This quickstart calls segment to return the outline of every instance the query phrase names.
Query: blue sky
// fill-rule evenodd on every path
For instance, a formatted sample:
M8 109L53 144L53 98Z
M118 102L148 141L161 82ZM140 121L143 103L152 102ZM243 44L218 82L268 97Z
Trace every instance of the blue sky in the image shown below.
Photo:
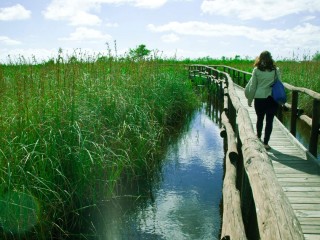
M46 60L57 55L58 49L62 48L64 53L70 55L77 51L87 55L107 54L107 41L115 55L115 40L118 55L123 55L131 48L144 44L158 55L163 57L194 58L209 56L215 58L240 56L254 58L263 50L269 50L275 59L309 57L320 50L320 0L315 0L0 0L0 61L6 61L9 55L14 59L21 55L28 59L34 56L39 60Z

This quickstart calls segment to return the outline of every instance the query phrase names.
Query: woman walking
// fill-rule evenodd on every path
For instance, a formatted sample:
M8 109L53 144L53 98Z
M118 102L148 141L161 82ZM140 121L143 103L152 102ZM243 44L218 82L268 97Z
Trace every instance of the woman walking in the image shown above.
M269 51L263 51L260 55L255 61L251 79L248 83L245 88L245 95L248 100L248 104L250 108L254 99L254 106L257 117L257 121L256 128L258 138L261 139L262 132L264 119L266 116L266 123L264 137L263 141L264 147L268 150L270 149L269 142L273 126L273 120L275 115L277 111L278 105L271 96L272 86L274 82L276 74L281 81L279 70L276 66L274 61Z

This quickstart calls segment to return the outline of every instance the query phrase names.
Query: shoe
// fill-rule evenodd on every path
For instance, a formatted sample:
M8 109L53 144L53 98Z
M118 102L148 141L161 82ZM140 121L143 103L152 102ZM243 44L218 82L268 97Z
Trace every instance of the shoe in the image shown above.
M264 146L266 150L270 150L271 148L268 144L264 144Z

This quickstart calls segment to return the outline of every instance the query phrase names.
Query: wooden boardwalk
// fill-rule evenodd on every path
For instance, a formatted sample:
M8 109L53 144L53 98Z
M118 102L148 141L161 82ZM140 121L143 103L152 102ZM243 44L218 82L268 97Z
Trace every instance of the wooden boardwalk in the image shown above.
M267 152L271 160L278 180L290 202L293 209L297 217L300 222L305 239L316 240L320 240L320 164L289 132L281 123L278 119L274 120L273 130L269 144L273 148ZM236 92L242 104L248 109L251 120L255 130L256 118L254 107L249 107L242 88L236 86Z

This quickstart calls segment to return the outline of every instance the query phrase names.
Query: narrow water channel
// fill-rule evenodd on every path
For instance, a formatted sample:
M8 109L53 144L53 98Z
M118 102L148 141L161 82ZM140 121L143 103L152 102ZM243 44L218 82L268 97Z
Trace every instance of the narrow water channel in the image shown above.
M184 133L173 143L169 147L162 162L157 181L150 187L149 191L145 191L145 196L132 194L118 197L105 211L101 211L99 215L104 217L104 221L97 231L104 231L100 239L219 239L221 220L220 205L222 196L223 164L224 153L223 148L223 141L220 135L219 128L206 113L205 106L195 112Z

